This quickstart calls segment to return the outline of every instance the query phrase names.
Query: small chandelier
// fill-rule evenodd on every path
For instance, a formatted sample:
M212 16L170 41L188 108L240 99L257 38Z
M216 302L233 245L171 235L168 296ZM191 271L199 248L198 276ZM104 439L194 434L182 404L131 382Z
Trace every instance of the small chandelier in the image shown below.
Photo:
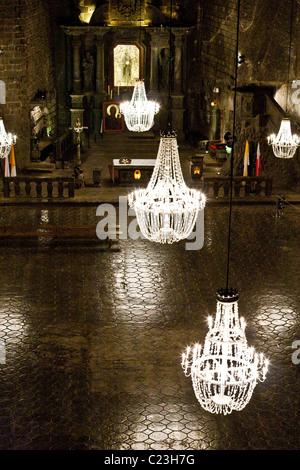
M0 118L0 158L6 158L9 154L11 150L12 144L13 146L16 142L16 136L10 133L7 133L5 129L4 123L2 118Z
M182 356L182 366L187 376L191 375L195 395L201 406L208 412L228 414L235 410L240 412L249 402L257 382L265 380L268 367L268 361L262 354L258 355L253 348L247 346L247 342L245 334L245 322L243 318L239 318L238 311L238 294L236 290L221 289L217 294L217 310L214 322L209 317L209 330L205 339L204 348L197 343L192 348L188 347L186 351Z
M154 115L158 113L159 109L159 104L153 101L148 101L146 94L144 82L141 80L137 80L135 84L133 93L131 101L122 102L120 105L120 111L124 116L125 122L127 127L129 131L138 132L145 132L149 130L153 127L154 123Z
M148 186L144 189L139 189L129 194L128 198L129 204L135 211L140 229L144 237L151 241L164 244L165 242L169 244L187 238L193 230L199 211L203 209L205 205L205 196L199 191L187 187L184 181L180 164L176 134L169 132L161 135L160 143L157 157L154 169Z
M296 152L297 148L300 144L300 138L297 134L292 135L291 130L291 124L290 119L284 118L281 122L280 128L277 137L275 134L271 134L268 138L268 144L272 145L273 151L276 157L281 158L292 158Z

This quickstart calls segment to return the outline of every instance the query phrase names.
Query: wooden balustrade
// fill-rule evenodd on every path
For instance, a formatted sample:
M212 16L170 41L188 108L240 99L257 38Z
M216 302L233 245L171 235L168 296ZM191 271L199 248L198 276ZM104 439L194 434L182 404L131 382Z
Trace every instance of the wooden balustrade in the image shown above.
M31 197L43 198L64 197L74 197L75 182L74 178L60 177L51 178L47 177L3 177L3 189L4 197Z
M256 177L233 177L233 197L244 197L259 196L263 193L266 196L270 196L272 192L272 178ZM209 177L203 178L202 185L202 191L209 197L230 197L230 177Z

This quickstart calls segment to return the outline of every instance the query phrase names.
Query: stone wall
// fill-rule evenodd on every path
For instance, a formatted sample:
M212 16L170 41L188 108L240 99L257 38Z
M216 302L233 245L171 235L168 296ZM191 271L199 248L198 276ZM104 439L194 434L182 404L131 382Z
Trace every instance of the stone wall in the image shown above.
M189 50L192 54L191 63L192 68L188 87L189 95L187 100L188 112L191 116L188 125L192 133L198 134L204 139L218 139L224 131L228 130L232 121L233 102L232 97L233 78L235 66L236 34L237 17L236 12L237 0L204 0L198 3L198 10L195 9L195 5L190 5L194 10L197 17L196 27L190 39Z
M30 103L38 91L46 92L46 98L45 103L49 111L47 126L55 135L56 127L56 104L52 37L51 14L49 2L41 0L13 0L9 2L1 0L0 4L2 17L0 27L1 49L1 75L0 79L4 81L6 86L6 103L0 105L0 113L4 120L6 130L17 134L18 140L15 149L17 168L19 171L30 162L30 139L31 135L30 114Z
M238 67L238 86L253 84L260 86L274 86L274 91L287 81L289 75L289 79L298 79L300 75L300 14L300 5L298 1L291 1L280 0L276 2L257 0L242 0L240 11L239 46L239 53L245 56L244 63ZM202 13L190 45L190 50L194 56L193 61L198 64L192 71L189 88L193 96L195 106L200 108L198 119L202 123L192 122L192 127L200 129L208 138L213 137L212 122L212 117L215 111L211 109L210 103L216 100L221 110L227 110L232 111L232 94L235 58L237 9L237 0L203 0L196 3L201 7ZM291 12L293 2L293 13L290 73L288 75ZM196 10L195 3L186 0L187 7ZM225 127L230 124L230 117L224 117ZM219 95L214 94L213 89L219 89Z

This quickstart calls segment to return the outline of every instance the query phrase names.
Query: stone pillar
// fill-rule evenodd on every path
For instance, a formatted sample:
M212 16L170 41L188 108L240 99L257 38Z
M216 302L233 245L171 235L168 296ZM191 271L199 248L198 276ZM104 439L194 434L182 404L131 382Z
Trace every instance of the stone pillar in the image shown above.
M151 44L151 57L150 78L150 90L154 92L158 92L158 71L159 49L159 33L158 31L154 31L153 33L152 31Z
M76 94L80 94L81 92L82 85L81 84L81 72L80 55L81 37L79 36L73 36L72 44L73 52L73 93Z
M181 94L182 92L182 62L183 40L183 36L182 32L176 33L175 31L175 45L174 43L175 48L174 69L174 80L173 93L177 94Z
M172 94L171 97L171 106L172 120L172 124L173 130L177 132L177 137L178 141L183 141L185 137L183 130L183 118L185 109L184 106L184 101L185 95L181 94L181 95L177 94L177 95Z
M104 30L95 35L96 51L96 92L94 96L95 101L94 106L94 137L96 138L101 132L103 126L102 121L102 102L106 99L105 84L105 73L104 50L104 34L108 31Z
M104 79L105 81L104 72L104 43L103 36L101 35L96 35L96 93L104 93Z
M173 91L172 90L171 99L172 125L174 130L177 131L177 135L178 141L183 141L185 136L183 130L184 106L184 102L185 96L183 93L182 79L183 81L182 68L183 46L183 37L184 33L181 29L178 31L174 30L174 35L175 39L174 44L174 53L175 51L174 64Z

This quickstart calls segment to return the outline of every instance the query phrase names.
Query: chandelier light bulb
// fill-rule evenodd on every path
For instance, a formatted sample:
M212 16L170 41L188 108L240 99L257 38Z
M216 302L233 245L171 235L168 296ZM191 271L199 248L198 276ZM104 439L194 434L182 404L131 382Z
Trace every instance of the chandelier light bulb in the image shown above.
M134 209L140 229L144 237L153 242L170 244L186 238L189 236L193 229L197 219L199 211L205 208L205 197L200 191L188 188L185 184L182 173L179 157L176 133L168 133L161 136L158 153L154 169L147 188L138 189L128 195L128 200L130 207Z
M138 132L145 132L149 130L153 127L154 123L154 115L158 113L159 109L159 104L153 101L148 101L146 94L144 82L141 80L137 80L135 84L131 101L125 101L120 104L120 111L124 116L125 122L127 127L129 131Z
M193 347L189 346L183 354L181 364L186 376L191 376L194 391L197 399L202 407L208 412L228 414L234 410L240 411L247 405L251 398L255 387L259 381L264 382L268 369L268 361L263 354L257 354L253 347L248 347L245 332L246 323L243 318L239 318L238 311L238 295L236 290L225 290L217 291L217 310L214 322L209 318L209 330L206 336L204 347L196 343Z
M297 134L292 135L291 130L291 123L289 118L282 119L279 131L277 135L271 134L268 138L268 144L272 145L273 151L276 157L281 158L292 158L296 152L297 148L300 144L300 138Z
M7 133L5 129L4 123L2 118L0 118L0 158L6 158L9 154L11 150L12 144L13 146L16 142L16 136L10 133Z

